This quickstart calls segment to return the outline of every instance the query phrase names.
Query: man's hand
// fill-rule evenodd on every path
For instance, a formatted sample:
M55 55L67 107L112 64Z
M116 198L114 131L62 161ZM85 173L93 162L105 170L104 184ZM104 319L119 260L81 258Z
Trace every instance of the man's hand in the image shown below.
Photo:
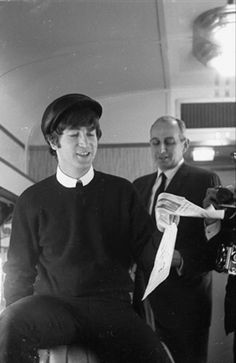
M180 220L180 216L171 214L170 217L170 224L173 223L174 223L178 226Z
M171 266L174 267L179 268L182 264L183 261L180 253L178 252L180 251L174 250L172 261Z
M174 223L178 226L180 219L180 217L176 215L171 214L167 211L163 210L162 209L160 213L159 210L157 210L156 215L156 223L157 227L160 232L164 232L167 227L173 223Z
M210 206L211 205L213 205L215 209L220 209L224 208L228 204L234 205L235 204L236 194L235 187L233 186L229 186L225 187L213 188L208 188L207 191L206 195L203 201L203 207L206 208ZM214 223L218 221L214 219L206 218L205 221L206 225L209 225Z
M234 186L230 185L231 186L224 187L212 188L208 188L207 191L206 195L203 201L203 207L206 208L210 206L211 205L213 205L215 209L221 209L223 204L235 205L236 201L236 189Z
M203 206L206 210L210 205L213 205L215 209L218 209L219 207L219 203L217 199L217 196L218 188L208 188L207 191L206 195L203 201ZM217 223L218 220L210 218L205 218L205 222L206 226L213 224L213 223Z

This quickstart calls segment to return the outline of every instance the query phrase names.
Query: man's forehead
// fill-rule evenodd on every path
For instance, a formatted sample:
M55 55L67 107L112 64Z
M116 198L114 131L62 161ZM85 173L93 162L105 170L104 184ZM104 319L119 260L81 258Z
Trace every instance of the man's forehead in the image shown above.
M178 123L176 120L172 119L159 119L155 122L154 123L151 128L153 129L160 128L158 129L173 128L177 128L177 129L179 128Z
M157 126L152 128L150 133L151 139L152 137L159 138L174 138L179 136L180 135L180 131L178 127L157 127Z

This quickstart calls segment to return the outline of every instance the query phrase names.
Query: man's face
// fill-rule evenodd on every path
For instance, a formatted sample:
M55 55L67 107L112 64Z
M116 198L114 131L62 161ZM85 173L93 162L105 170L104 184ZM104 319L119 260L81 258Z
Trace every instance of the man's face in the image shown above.
M174 168L179 162L182 158L188 146L188 140L183 138L185 137L181 134L177 122L174 120L165 120L159 121L151 128L150 137L150 141L152 156L156 170L158 167L163 171Z
M65 129L62 135L60 136L58 145L51 144L51 147L56 151L59 165L62 171L66 174L72 177L77 178L82 176L89 170L96 155L98 145L98 141L95 129L92 129L88 127L81 127L77 129Z

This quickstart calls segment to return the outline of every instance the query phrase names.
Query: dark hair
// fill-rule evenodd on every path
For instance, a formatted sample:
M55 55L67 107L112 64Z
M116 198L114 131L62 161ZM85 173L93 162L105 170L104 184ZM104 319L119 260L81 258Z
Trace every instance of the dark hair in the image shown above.
M50 142L60 147L60 137L63 133L65 129L77 129L81 127L87 127L94 131L95 128L97 137L100 140L102 133L99 122L99 117L95 111L88 107L82 107L75 104L70 107L60 114L59 118L58 118L56 127L50 134L46 134L46 139L49 145L50 145ZM56 155L56 152L50 147L50 152L52 155Z

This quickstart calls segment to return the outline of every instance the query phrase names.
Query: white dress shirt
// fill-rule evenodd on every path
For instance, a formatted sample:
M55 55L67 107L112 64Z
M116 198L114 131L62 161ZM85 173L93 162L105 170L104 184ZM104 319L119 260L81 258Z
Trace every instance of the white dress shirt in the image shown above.
M175 168L166 170L167 171L163 171L158 168L157 173L157 177L152 189L149 205L149 208L148 208L150 215L152 210L153 204L153 202L156 190L157 190L160 185L161 181L160 174L163 173L164 173L166 177L166 181L165 188L166 189L172 179L178 170L181 165L183 164L184 160L185 159L181 159L181 160L177 165Z
M91 166L87 173L82 176L82 177L78 179L71 177L67 175L61 170L59 166L57 168L56 177L59 183L68 188L75 188L78 181L79 180L81 181L83 186L84 186L90 183L94 176L94 171L93 166Z

